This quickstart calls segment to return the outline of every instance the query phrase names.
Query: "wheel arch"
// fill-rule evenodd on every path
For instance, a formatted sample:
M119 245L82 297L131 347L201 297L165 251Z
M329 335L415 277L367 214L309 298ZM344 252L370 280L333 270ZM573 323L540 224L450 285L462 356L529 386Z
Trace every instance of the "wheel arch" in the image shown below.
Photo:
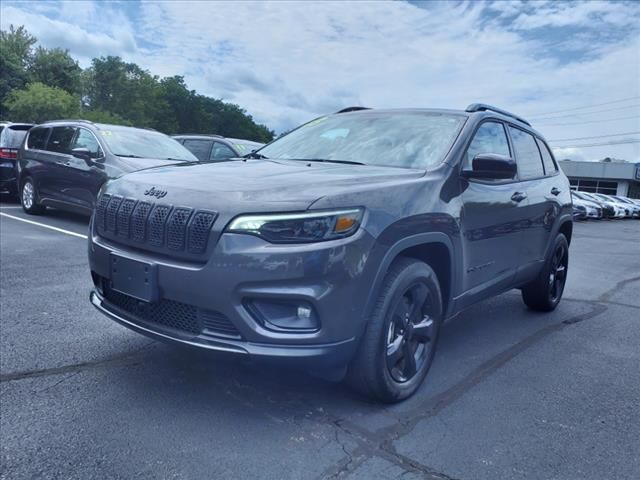
M447 235L441 232L429 232L414 235L404 238L396 243L386 252L374 277L367 302L366 319L370 316L372 307L379 292L385 277L392 263L399 257L415 258L426 263L435 271L442 291L443 310L445 314L445 318L449 316L452 305L455 277L454 252L453 243Z

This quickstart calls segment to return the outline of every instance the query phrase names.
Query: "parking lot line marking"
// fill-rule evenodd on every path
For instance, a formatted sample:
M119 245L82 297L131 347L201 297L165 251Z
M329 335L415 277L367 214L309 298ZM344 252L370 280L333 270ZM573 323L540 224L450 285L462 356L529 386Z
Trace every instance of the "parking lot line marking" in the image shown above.
M22 207L18 205L19 206L0 206L0 209L21 209Z
M0 216L6 217L20 221L30 224L38 226L69 235L84 239L88 239L88 236L49 225L29 220L11 215L6 213L0 212Z

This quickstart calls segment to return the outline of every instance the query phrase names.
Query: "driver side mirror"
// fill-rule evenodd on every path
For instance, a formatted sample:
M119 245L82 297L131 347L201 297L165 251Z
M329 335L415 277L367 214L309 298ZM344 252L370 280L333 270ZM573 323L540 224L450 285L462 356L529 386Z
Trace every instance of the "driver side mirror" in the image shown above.
M514 178L517 172L517 166L514 160L505 156L494 154L478 154L473 158L471 170L465 170L461 173L465 178L488 179L510 179Z
M90 150L88 148L84 147L78 147L80 148L75 148L71 150L71 154L75 157L79 158L83 160L89 164L93 164L92 154Z

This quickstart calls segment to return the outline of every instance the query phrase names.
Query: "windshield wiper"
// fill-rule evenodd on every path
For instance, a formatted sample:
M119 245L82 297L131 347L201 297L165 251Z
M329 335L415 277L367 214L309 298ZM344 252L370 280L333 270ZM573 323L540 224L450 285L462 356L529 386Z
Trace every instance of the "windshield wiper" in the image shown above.
M318 162L337 163L341 164L362 165L366 165L365 163L356 161L344 160L329 159L315 158L290 158L289 160L301 161Z
M268 157L260 153L256 152L252 152L250 153L245 155L241 158L263 159L268 159Z
M137 155L131 154L114 154L119 157L130 158L146 158Z
M188 160L179 158L167 157L163 159L165 160L176 161L190 161ZM195 162L198 160L192 160L191 161Z

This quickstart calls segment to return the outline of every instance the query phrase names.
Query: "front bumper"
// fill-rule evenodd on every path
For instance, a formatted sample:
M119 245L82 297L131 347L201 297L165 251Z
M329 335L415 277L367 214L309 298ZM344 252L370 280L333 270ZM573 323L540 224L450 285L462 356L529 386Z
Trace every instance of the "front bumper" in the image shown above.
M159 329L157 326L130 315L126 316L117 311L94 289L90 294L90 301L96 309L111 319L136 332L157 340L200 348L208 350L276 360L282 359L297 360L297 365L313 367L337 367L348 363L355 351L355 338L330 344L302 345L279 345L254 343L220 338L216 339L209 338L202 334L190 336L173 331Z
M131 329L154 338L203 348L259 357L288 358L313 366L337 366L346 364L354 354L358 339L364 327L364 309L370 286L366 266L376 262L368 262L374 239L362 228L354 236L339 240L300 245L274 245L254 236L225 233L221 235L206 263L201 264L175 259L117 244L92 234L89 246L89 260L95 287L91 295L91 302L99 311ZM146 303L131 298L120 301L123 294L110 289L111 273L110 259L112 254L155 265L157 293L154 302ZM295 331L275 328L267 322L262 321L250 307L252 301L282 302L292 304L301 302L312 307L319 324L318 328ZM165 321L172 314L182 315L185 311L190 312L193 323L184 330L180 322ZM207 327L210 317L215 317L212 330ZM221 331L218 327L221 321L227 323ZM138 315L137 302L144 313Z

